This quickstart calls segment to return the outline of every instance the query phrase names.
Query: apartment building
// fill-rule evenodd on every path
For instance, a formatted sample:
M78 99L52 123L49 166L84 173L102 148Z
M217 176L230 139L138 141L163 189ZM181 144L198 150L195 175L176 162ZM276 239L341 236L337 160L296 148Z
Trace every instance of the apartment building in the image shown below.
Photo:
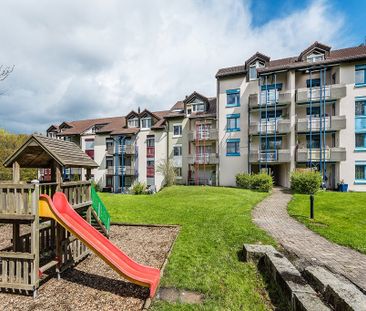
M163 176L156 170L159 162L170 159L177 171L177 184L235 186L235 175L240 172L255 172L265 171L272 175L276 184L289 188L291 172L297 168L315 168L323 174L324 186L332 190L342 181L349 185L350 190L366 191L366 45L336 50L320 42L316 42L295 56L274 60L258 51L241 65L219 69L216 75L217 83L217 97L210 97L194 92L165 111L151 112L147 110L131 111L127 116L100 119L65 122L47 129L47 135L74 141L101 166L92 172L100 187L117 192L125 192L135 180L140 181L159 190L164 183ZM69 169L64 172L66 179L83 178L84 172L78 169ZM47 171L42 176L47 180Z
M165 116L167 122L168 140L167 151L168 149L168 158L172 160L174 165L177 169L177 184L200 185L218 185L217 179L218 165L218 130L216 114L216 98L210 98L202 95L196 92L194 92L183 100L178 102L171 108L170 113Z
M217 113L219 124L219 185L235 185L235 174L239 172L251 172L266 171L273 175L275 183L286 187L290 187L290 174L296 168L314 167L322 173L325 187L332 189L342 180L349 185L350 190L365 191L366 177L366 95L366 46L362 46L333 50L329 46L316 42L296 56L273 60L261 53L256 53L241 65L220 69L217 73Z
M145 110L141 112L131 111L127 116L109 118L95 119L68 122L64 122L59 125L52 125L47 131L47 136L75 142L84 151L99 164L99 168L92 170L92 175L94 179L105 191L124 192L136 181L142 182L159 190L164 182L164 177L156 169L159 159L166 158L167 134L165 130L165 121L164 117L169 111L152 112ZM84 179L85 173L80 169L64 169L64 180ZM40 173L42 179L47 180L50 172L44 171Z

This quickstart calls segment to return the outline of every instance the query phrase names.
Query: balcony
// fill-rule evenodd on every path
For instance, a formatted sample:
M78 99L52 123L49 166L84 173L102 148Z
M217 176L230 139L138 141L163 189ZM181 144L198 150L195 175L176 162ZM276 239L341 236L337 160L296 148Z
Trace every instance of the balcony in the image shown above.
M321 127L323 129L325 128L326 131L338 131L346 128L346 117L344 116L332 116L330 117L321 118L317 117L313 117L310 121L310 117L298 119L297 124L297 132L302 133L309 132L311 128L312 131L319 131Z
M276 119L278 120L273 120L267 121L267 125L265 121L260 122L256 121L252 121L250 124L249 133L251 135L256 135L262 133L262 134L267 132L268 134L277 133L283 134L288 133L291 131L291 121L288 119Z
M250 151L250 156L249 161L252 163L266 162L281 163L291 162L291 157L290 150L288 149L266 150L262 150L254 149Z
M277 92L276 96L269 96L267 99L265 95L264 95L259 98L258 93L252 94L249 95L249 107L252 108L256 108L265 107L266 105L266 99L267 101L267 106L269 107L274 106L277 102L277 105L281 105L281 106L290 104L291 102L291 93L289 92ZM275 97L278 101L276 102Z
M218 154L214 153L207 153L205 154L201 153L203 154L192 155L188 157L188 163L191 164L218 164L219 162Z
M309 102L310 98L313 101L320 101L321 98L327 100L327 101L340 99L346 96L346 87L345 85L337 84L333 84L335 85L331 85L325 86L322 91L319 87L297 89L296 92L296 103L305 103Z
M114 175L114 167L112 166L108 166L107 168L107 172L105 172L109 175Z
M118 154L121 154L123 150L124 154L135 154L135 146L133 145L121 145L119 146L118 147ZM109 154L111 155L115 154L115 146L111 145L109 146L108 146L106 150L108 155Z
M134 168L131 166L118 166L114 168L115 175L121 175L134 176L135 174Z
M346 159L346 149L341 147L333 147L331 148L327 148L321 152L320 149L311 149L311 150L307 148L298 149L297 152L297 162L309 162L311 158L313 162L320 161L321 158L323 161L325 156L325 161L330 162L336 162L345 161Z
M189 141L193 141L198 140L200 141L205 140L218 140L218 130L216 129L210 129L208 130L195 131L191 131L188 133L188 137Z

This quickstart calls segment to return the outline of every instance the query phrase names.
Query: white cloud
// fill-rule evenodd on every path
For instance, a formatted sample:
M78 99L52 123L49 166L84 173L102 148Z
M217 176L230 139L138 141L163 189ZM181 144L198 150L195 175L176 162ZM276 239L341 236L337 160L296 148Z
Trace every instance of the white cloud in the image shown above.
M326 2L318 1L311 3L307 8L294 12L285 18L272 20L260 27L253 27L251 22L252 16L248 5L239 0L130 1L126 0L91 1L3 0L0 12L0 61L5 64L16 64L15 72L0 85L6 93L0 97L0 126L16 132L44 131L50 124L68 120L126 114L132 108L138 106L154 110L167 109L194 89L209 96L215 95L216 82L214 76L218 68L244 63L245 59L258 50L274 58L296 55L302 49L316 40L335 46L346 43L341 33L343 18Z

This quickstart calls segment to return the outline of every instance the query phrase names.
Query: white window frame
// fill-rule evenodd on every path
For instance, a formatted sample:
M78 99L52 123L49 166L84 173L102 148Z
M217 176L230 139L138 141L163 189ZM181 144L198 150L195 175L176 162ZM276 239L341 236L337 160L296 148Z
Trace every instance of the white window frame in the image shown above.
M140 121L140 128L143 129L150 129L152 125L152 118L150 117L143 117L145 118L141 118ZM149 125L148 123L149 126L144 126L148 124L143 125L145 124L143 123L146 122L149 121Z
M135 118L128 119L128 127L131 128L138 128L139 126L139 120L136 116Z
M205 110L205 103L201 102L197 103L192 103L192 112L204 112ZM198 109L199 106L202 106L203 109Z
M306 61L309 63L313 63L321 61L325 60L324 59L324 55L325 54L319 53L314 52L312 53L308 55L307 54Z
M183 167L175 167L176 173L176 179L182 179L183 178L182 173L183 173L182 168ZM176 172L180 171L180 175L178 175L178 173Z
M182 124L173 124L173 137L182 137ZM180 128L180 134L176 135L175 132L175 128L178 127Z

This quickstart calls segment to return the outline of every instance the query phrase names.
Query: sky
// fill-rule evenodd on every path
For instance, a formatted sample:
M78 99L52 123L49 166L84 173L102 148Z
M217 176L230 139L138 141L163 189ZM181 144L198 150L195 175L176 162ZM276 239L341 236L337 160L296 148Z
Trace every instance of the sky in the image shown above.
M208 96L216 96L215 74L219 68L243 64L255 51L260 51L273 59L297 55L316 40L336 48L359 45L365 40L366 30L363 24L366 16L366 2L350 0L346 2L331 0L304 1L226 0L122 0L58 0L2 0L0 14L0 65L16 65L13 73L5 80L0 83L0 127L16 133L44 132L50 125L72 120L125 115L132 109L139 107L154 111L169 109L175 102L196 91Z

